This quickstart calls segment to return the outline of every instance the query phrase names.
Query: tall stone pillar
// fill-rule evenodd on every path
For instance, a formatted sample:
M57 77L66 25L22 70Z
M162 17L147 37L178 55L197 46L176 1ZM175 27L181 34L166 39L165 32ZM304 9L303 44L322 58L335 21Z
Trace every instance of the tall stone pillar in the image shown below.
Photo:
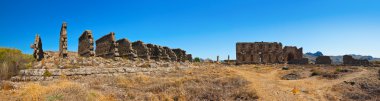
M44 57L44 53L42 47L42 41L39 35L37 34L35 38L34 42L31 46L31 47L34 51L33 52L33 57L38 61L42 60Z
M67 24L64 22L62 25L60 33L60 37L59 42L60 43L59 46L59 57L64 58L66 58L68 53L67 50Z

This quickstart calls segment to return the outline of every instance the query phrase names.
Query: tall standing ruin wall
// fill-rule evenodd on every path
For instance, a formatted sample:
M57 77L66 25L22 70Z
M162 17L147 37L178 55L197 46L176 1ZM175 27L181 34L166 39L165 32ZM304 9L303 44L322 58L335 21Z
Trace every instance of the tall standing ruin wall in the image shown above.
M305 58L303 58L302 48L299 48L290 46L286 46L283 48L281 43L273 42L240 42L236 44L236 52L237 64L271 64L280 63L301 64L305 64L309 61Z
M102 37L97 40L96 41L96 48L95 53L96 51L96 56L101 57L108 58L119 57L118 49L118 45L115 40L115 39L114 35L115 36L114 32L112 32Z
M86 30L86 32L85 30L79 38L78 51L78 55L84 57L90 57L95 55L94 48L94 42L92 32L90 30Z
M132 44L128 39L124 38L122 39L121 39L116 42L118 45L118 47L119 53L121 57L125 57L131 60L135 60L133 59L137 58L136 49L135 51L132 47Z
M106 58L121 57L119 56L130 58L128 59L134 60L138 58L146 60L150 60L150 59L158 61L183 61L190 60L191 54L186 54L186 51L180 49L178 52L179 56L171 49L168 47L164 47L157 45L150 44L146 45L142 41L138 41L131 43L128 39L124 38L116 41L115 37L115 33L112 32L108 34L103 36L95 41L96 47L94 49L94 40L92 32L89 30L85 30L81 35L78 40L78 50L77 54L82 57L90 57L94 56ZM67 23L64 22L61 27L60 33L58 57L63 58L68 57L67 42ZM37 35L34 42L30 47L34 50L33 55L37 60L41 60L44 56L45 53L43 52L41 39L39 35ZM72 54L71 53L72 57L77 55Z

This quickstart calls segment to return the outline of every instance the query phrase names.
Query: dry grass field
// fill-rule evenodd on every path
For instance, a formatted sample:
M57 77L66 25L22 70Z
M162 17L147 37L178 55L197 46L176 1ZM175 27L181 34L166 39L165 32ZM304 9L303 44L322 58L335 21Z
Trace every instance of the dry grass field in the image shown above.
M265 101L323 101L330 100L334 101L342 100L346 101L353 100L371 100L373 101L380 100L380 82L378 73L379 69L375 67L358 67L336 66L298 65L289 65L289 70L283 70L284 65L239 65L241 66L230 65L199 63L194 63L200 67L161 73L136 73L124 75L110 76L86 76L74 78L69 78L63 75L59 79L51 81L15 82L5 81L1 82L0 99L6 101L39 101L43 100L52 101L111 101L132 100L139 101L143 100L150 101L197 101L201 100L226 101L250 101L254 100Z

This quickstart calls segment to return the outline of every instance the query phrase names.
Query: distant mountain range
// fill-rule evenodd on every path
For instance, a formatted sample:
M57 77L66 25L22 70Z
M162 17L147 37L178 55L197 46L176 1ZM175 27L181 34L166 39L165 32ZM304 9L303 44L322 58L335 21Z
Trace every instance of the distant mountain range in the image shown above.
M304 57L309 59L310 61L315 62L317 57L320 56L324 56L322 52L318 51L315 53L313 53L309 52L305 54L304 53ZM353 56L353 58L358 59L365 59L371 61L380 61L380 58L375 58L371 56L356 55L354 54L346 54L349 55ZM332 60L333 64L342 64L343 62L343 55L339 56L330 56L330 57Z

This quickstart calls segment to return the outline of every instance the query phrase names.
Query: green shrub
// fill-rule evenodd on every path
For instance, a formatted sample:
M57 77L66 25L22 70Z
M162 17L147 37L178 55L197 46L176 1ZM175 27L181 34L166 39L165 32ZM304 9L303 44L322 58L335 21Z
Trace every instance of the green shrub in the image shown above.
M52 76L52 73L51 73L46 69L43 75L44 77L48 77Z
M194 60L194 62L201 62L201 59L199 57L195 57Z

